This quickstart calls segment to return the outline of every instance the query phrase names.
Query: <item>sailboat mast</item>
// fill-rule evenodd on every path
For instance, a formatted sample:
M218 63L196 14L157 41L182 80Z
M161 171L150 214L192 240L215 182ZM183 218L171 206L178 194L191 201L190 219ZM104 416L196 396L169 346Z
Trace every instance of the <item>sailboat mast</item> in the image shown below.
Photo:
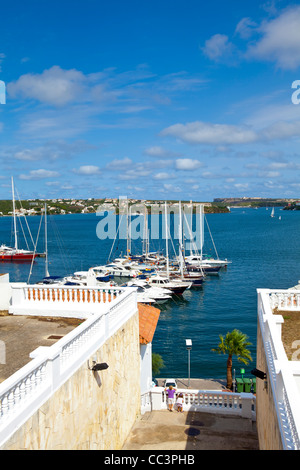
M204 235L204 225L203 206L201 203L199 207L200 226L200 258L202 261L203 253Z
M148 221L148 214L147 207L145 204L144 209L144 223L143 242L143 256L144 254L147 258L149 251L149 240Z
M17 230L16 221L15 201L14 188L14 186L13 177L11 178L12 184L12 192L13 208L13 212L14 228L15 246L16 251L18 248Z
M45 202L45 207L44 211L45 215L45 277L47 277L49 276L48 265L48 249L47 244L48 246L47 239L47 205Z
M183 255L182 236L182 223L181 204L181 200L179 203L179 247L180 265L180 270L181 276L183 279Z
M167 203L165 200L165 227L166 245L166 252L167 270L167 278L169 278L169 263L168 246L168 237L169 239L168 232L168 227L167 210Z

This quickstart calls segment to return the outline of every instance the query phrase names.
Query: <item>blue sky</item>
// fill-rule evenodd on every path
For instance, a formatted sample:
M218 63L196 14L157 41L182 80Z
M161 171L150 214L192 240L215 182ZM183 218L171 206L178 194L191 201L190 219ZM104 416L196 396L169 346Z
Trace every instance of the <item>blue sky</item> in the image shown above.
M261 2L172 0L144 2L115 0L53 1L30 0L1 4L0 79L6 83L6 104L0 104L0 199L11 199L10 177L14 176L15 183L21 198L90 197L113 197L126 196L141 199L175 199L201 201L211 201L216 197L300 197L300 104L291 97L300 87L292 88L292 83L300 79L300 4L282 1Z

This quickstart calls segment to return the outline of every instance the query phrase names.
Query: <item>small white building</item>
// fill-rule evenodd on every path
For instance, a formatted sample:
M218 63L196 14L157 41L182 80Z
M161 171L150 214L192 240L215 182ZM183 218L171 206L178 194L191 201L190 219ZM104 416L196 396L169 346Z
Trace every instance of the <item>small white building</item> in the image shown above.
M140 345L141 367L141 379L140 383L141 389L141 394L145 393L151 387L152 379L152 342L153 338L156 328L160 313L160 310L154 307L148 305L138 304L139 316L139 331Z

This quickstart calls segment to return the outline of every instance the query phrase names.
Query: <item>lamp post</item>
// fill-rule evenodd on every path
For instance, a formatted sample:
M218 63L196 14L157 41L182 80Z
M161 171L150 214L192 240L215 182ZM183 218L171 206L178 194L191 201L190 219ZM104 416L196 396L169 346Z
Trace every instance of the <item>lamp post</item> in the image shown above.
M192 348L192 340L190 339L186 339L186 346L188 353L188 387L190 387L190 352Z

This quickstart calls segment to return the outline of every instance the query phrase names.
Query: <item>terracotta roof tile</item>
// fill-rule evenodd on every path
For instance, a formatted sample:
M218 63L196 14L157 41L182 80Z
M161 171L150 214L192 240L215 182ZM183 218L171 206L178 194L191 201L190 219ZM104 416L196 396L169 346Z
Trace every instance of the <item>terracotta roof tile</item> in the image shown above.
M147 344L151 342L153 338L156 328L160 313L160 310L154 307L147 305L142 304L138 304L139 316L139 328L140 344Z

